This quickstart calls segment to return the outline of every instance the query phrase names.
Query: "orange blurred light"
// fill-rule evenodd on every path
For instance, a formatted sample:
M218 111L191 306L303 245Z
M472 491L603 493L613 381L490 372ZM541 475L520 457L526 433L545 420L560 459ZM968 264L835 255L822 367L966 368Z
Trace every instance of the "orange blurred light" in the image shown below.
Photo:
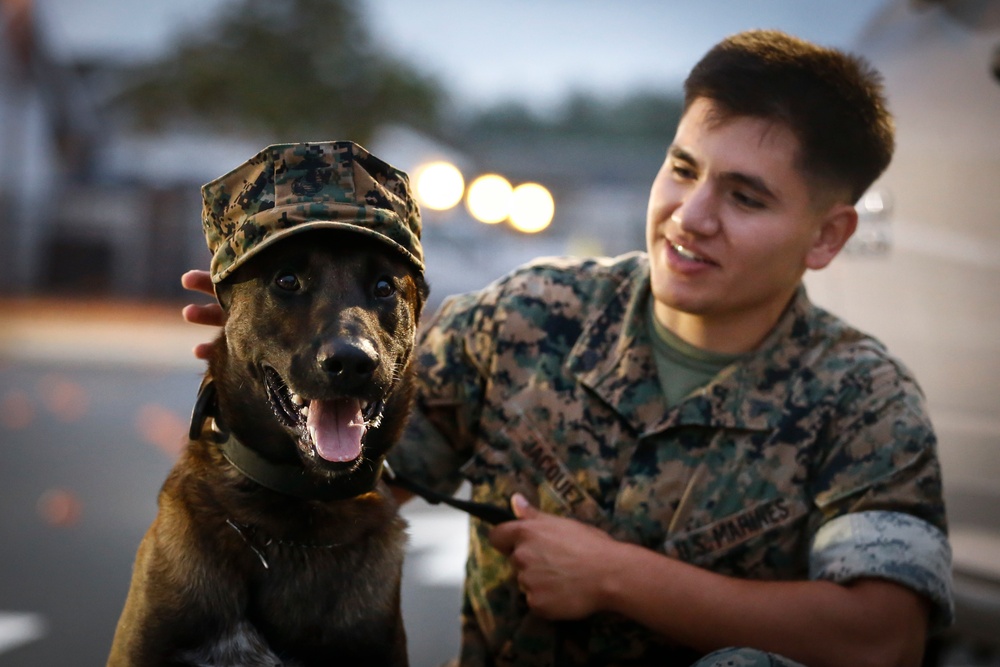
M48 524L58 527L68 527L78 523L82 514L82 502L73 492L63 489L51 489L44 492L40 497L37 504L37 509L40 515Z
M79 384L63 376L56 374L49 374L41 378L38 383L38 388L47 409L55 416L62 421L69 422L77 421L83 418L89 408L89 398L85 389Z
M30 426L35 418L35 408L26 392L17 389L6 392L0 400L0 424L10 430L22 430Z
M550 225L554 215L554 201L550 192L542 185L535 183L525 183L516 187L512 192L510 218L512 226L517 230L524 233L537 233L544 230Z
M487 174L479 177L472 182L467 192L466 203L469 212L476 220L488 224L496 224L501 222L509 216L513 189L508 180L498 174Z
M147 443L155 445L172 457L176 457L186 444L185 436L188 429L188 425L185 420L169 409L159 404L146 404L138 410L135 420L135 426L138 433Z
M435 210L447 210L453 208L461 201L464 191L465 185L463 176L456 166L450 163L441 161L432 163L419 167L416 172L415 187L417 197L422 206Z

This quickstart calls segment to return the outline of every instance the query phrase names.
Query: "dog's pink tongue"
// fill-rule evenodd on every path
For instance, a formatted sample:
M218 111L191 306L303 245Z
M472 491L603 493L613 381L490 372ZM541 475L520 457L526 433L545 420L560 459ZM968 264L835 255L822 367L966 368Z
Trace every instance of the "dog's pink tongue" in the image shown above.
M361 454L361 441L366 430L359 400L312 400L309 404L309 412L307 420L307 427L317 452L323 459L333 462L346 462L355 460Z

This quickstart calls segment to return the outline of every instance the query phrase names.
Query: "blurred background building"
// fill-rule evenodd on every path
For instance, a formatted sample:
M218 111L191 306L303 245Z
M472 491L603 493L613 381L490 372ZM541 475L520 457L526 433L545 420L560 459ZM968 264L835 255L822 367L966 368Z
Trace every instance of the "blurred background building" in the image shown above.
M0 89L6 174L0 190L6 202L0 260L12 269L0 295L50 294L141 298L182 298L176 277L185 268L205 265L208 257L198 233L199 185L233 168L268 143L349 137L410 172L441 157L458 164L467 184L482 173L497 172L514 184L539 182L555 196L554 218L546 231L526 239L505 223L486 227L475 223L463 205L441 214L427 208L427 242L434 298L476 287L532 256L555 253L616 253L641 247L646 193L679 116L679 83L687 67L717 36L678 29L655 3L641 2L622 14L589 4L553 3L546 9L484 4L475 12L458 2L443 2L430 13L403 2L335 0L219 0L173 3L173 11L116 0L4 0L3 80ZM878 3L862 0L849 18L833 21L842 33L857 30ZM442 41L454 43L431 64L416 51ZM626 76L601 64L625 59ZM545 61L554 58L561 70L545 71ZM812 18L797 9L797 20L807 26Z
M48 332L62 325L24 322L36 303L61 312L86 303L111 323L115 309L186 303L178 278L185 269L207 266L209 255L200 229L200 187L271 143L351 138L412 175L415 184L436 173L452 177L422 195L431 309L446 295L476 288L536 255L614 254L643 248L646 195L679 119L681 78L704 51L729 32L769 26L863 54L883 72L897 124L898 149L892 166L859 204L863 224L843 257L806 280L814 300L883 339L915 372L926 391L939 435L960 588L959 635L988 651L1000 644L1000 162L1000 0L711 1L686 6L654 0L600 1L309 0L0 0L0 311L0 430L5 446L43 437L24 426L21 383L61 362L51 357L22 368L25 351ZM502 206L521 185L534 184L533 231L520 231L506 208L492 217L470 206L475 180L490 173L507 181ZM109 333L82 334L55 352L68 357ZM17 520L0 517L0 541L21 539ZM134 356L160 360L163 346L154 342ZM136 531L151 519L152 505L129 529ZM190 398L186 388L173 399L182 412ZM28 469L7 466L9 476L29 476ZM5 513L17 504L0 490ZM22 479L26 499L40 496ZM127 576L111 587L123 597ZM0 611L0 666L5 663Z

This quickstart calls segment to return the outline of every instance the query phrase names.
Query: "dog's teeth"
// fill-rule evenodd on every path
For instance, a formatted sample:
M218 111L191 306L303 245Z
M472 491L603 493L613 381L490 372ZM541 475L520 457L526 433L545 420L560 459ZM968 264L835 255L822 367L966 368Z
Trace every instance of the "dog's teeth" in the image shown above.
M304 399L299 395L291 392L290 396L291 402L298 406L302 406L304 403Z
M309 407L304 405L300 408L300 413L303 418L308 418L309 414Z

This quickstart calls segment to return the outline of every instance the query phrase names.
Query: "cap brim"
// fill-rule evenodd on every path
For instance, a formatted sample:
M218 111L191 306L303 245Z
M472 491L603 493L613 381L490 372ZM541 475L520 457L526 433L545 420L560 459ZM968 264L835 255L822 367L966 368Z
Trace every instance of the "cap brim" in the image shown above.
M421 273L425 270L423 262L400 244L379 231L353 223L341 221L312 220L314 221L304 222L270 234L266 238L238 257L230 264L221 271L212 273L212 283L220 283L232 274L238 267L263 250L278 242L291 236L305 232L323 229L332 230L339 230L365 236L384 243L406 260L413 264Z

